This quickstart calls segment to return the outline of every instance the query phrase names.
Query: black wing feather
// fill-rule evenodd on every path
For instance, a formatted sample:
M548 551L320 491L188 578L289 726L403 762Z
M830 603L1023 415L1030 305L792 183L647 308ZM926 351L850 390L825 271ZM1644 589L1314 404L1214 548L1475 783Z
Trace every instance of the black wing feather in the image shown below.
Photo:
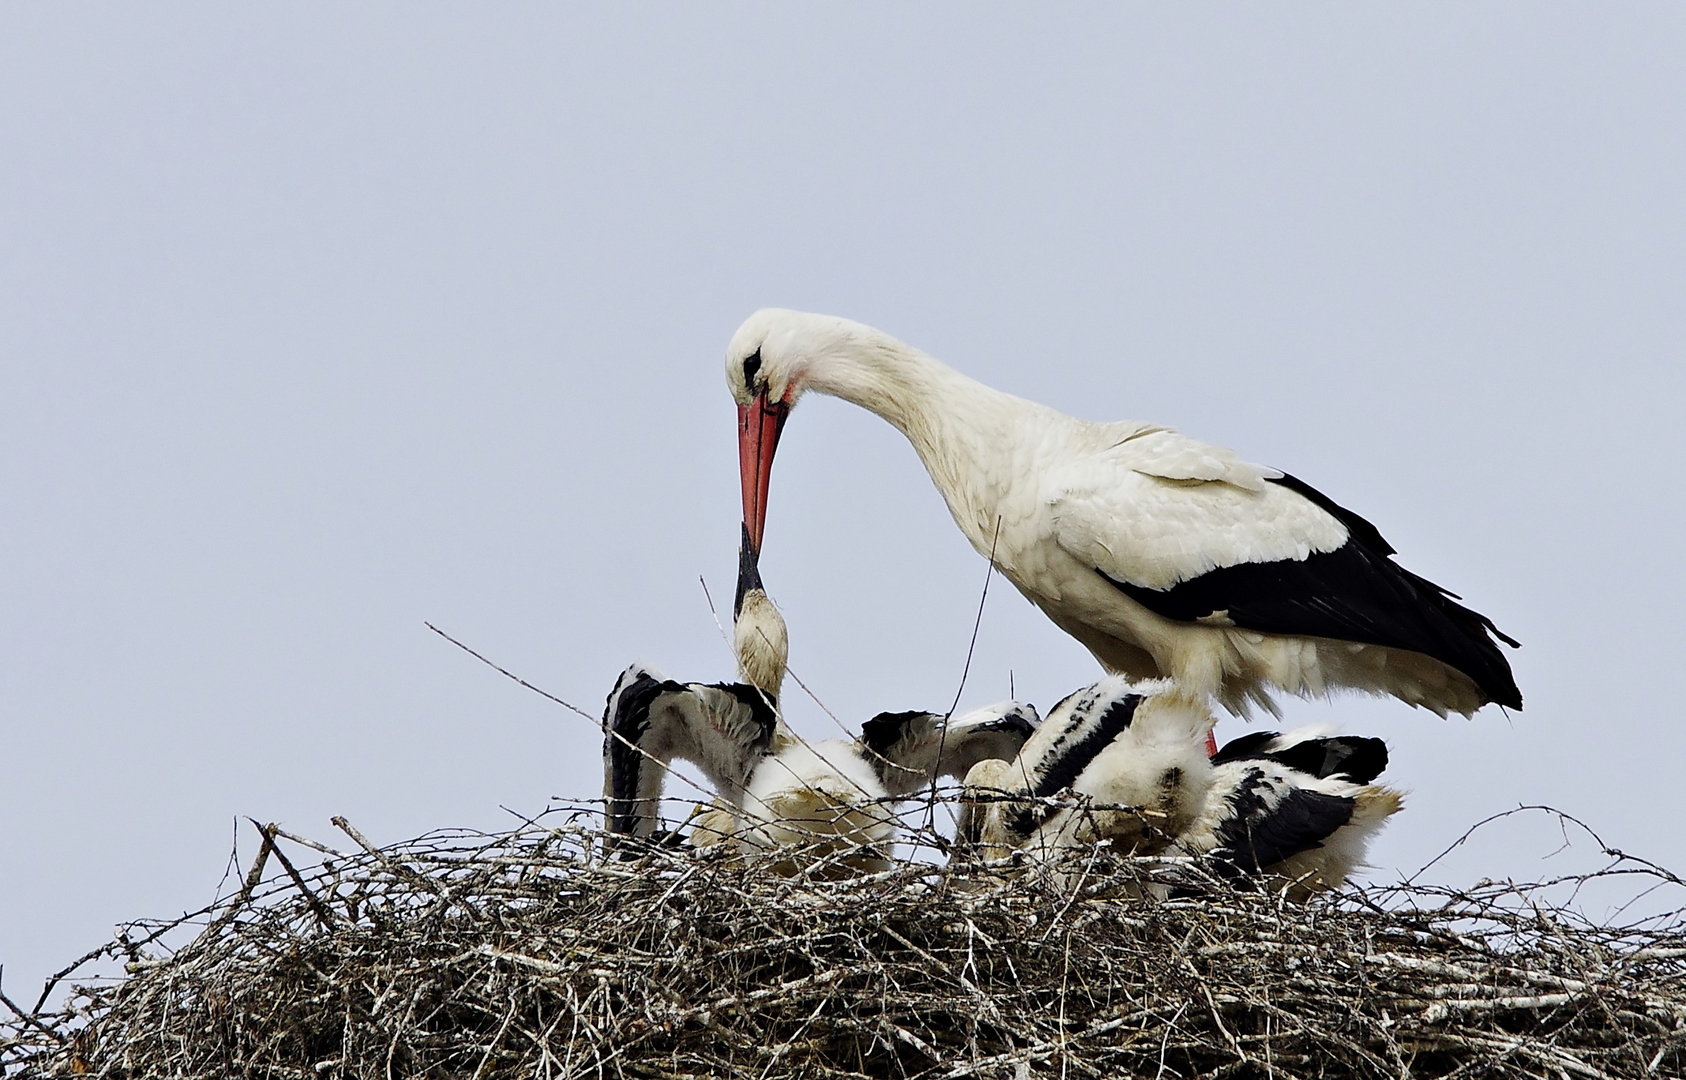
M766 692L750 684L734 682L703 684L730 695L749 710L751 718L757 731L750 743L753 749L763 750L769 746L777 729L778 715L772 699Z
M894 759L894 748L903 738L914 723L922 721L930 723L942 720L940 714L934 714L921 710L883 712L862 723L862 742L879 758Z
M1094 726L1080 738L1070 743L1058 742L1050 749L1049 758L1041 763L1039 776L1030 793L1039 798L1049 797L1068 789L1096 757L1112 743L1132 722L1136 710L1143 700L1142 695L1131 693L1109 702Z
M1331 638L1423 653L1464 673L1494 702L1520 711L1523 702L1509 664L1493 638L1516 648L1518 642L1499 631L1489 618L1458 603L1455 594L1397 565L1389 557L1395 550L1373 525L1290 475L1274 479L1339 518L1348 529L1349 539L1338 549L1303 559L1241 564L1214 569L1164 590L1147 588L1099 573L1131 599L1164 617L1185 622L1223 613L1237 627L1260 632Z
M1246 759L1254 759L1264 756L1269 743L1280 736L1280 732L1272 731L1262 731L1249 733L1228 742L1211 757L1211 765L1216 766Z
M1386 745L1382 739L1356 736L1341 736L1306 740L1268 754L1270 759L1297 770L1323 779L1338 777L1360 784L1370 784L1386 767L1389 758Z
M1272 748L1270 744L1281 736L1277 731L1248 733L1225 744L1210 760L1214 766L1246 760L1270 760L1319 779L1338 777L1360 784L1370 784L1388 765L1388 753L1385 742L1378 738L1354 736L1335 736L1304 739L1286 747Z
M1293 787L1272 806L1259 793L1268 786L1260 770L1251 771L1231 799L1234 814L1216 830L1220 844L1212 853L1220 866L1227 866L1239 873L1257 874L1296 854L1322 846L1322 842L1350 821L1355 800L1307 789Z
M644 769L661 766L647 758L644 743L651 721L651 712L659 699L668 694L694 695L695 687L654 676L646 671L638 671L633 681L618 686L608 699L603 720L605 758L608 774L607 830L612 834L632 834L641 812L650 813L651 807L641 807L637 789ZM738 683L705 684L729 695L747 709L753 727L745 741L751 753L766 753L777 730L777 713L765 694L752 685Z
M609 764L610 787L606 826L611 834L632 832L636 818L638 780L646 763L640 748L650 721L650 710L654 701L664 693L686 691L682 684L653 677L648 672L640 672L631 684L617 687L618 697L612 693L606 707L603 723L605 737L604 752Z

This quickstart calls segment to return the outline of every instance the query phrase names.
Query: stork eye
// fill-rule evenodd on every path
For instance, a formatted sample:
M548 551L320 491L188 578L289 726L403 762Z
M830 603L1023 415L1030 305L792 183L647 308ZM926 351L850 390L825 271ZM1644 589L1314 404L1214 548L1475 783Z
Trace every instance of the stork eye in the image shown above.
M759 372L762 362L759 347L743 361L744 383L746 388L753 388L755 384L755 377Z

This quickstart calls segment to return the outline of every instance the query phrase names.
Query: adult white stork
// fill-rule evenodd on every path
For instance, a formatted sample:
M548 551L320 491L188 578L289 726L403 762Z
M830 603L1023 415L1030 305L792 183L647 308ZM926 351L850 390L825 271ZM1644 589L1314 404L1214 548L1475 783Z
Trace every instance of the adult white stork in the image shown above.
M1337 687L1387 694L1436 712L1470 714L1489 701L1520 710L1522 698L1496 638L1514 647L1517 643L1441 587L1393 563L1394 550L1370 523L1294 477L1148 422L1085 422L982 385L881 331L840 318L769 308L750 317L733 336L726 355L726 380L738 405L744 525L757 552L763 539L771 466L786 416L808 390L842 398L880 415L909 438L962 532L1025 596L1092 652L1107 670L1136 678L1171 677L1193 692L1211 693L1238 715L1255 703L1275 713L1270 689L1318 697Z

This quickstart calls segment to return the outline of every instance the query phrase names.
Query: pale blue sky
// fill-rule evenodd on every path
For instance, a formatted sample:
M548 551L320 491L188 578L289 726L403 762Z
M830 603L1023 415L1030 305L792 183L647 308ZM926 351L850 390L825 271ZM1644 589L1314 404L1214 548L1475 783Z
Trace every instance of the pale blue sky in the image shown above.
M13 997L130 918L200 906L220 879L236 814L325 838L339 813L382 842L449 825L495 826L601 784L593 726L497 678L423 629L429 619L591 712L634 658L690 679L730 673L696 578L730 592L739 510L733 425L720 359L738 321L765 304L822 310L879 325L984 381L1086 417L1155 419L1297 474L1378 523L1411 568L1451 587L1526 645L1514 658L1528 711L1445 722L1391 702L1292 703L1289 716L1386 736L1410 803L1374 853L1383 875L1417 866L1480 815L1543 801L1582 815L1616 845L1686 868L1676 792L1685 742L1677 718L1682 573L1682 346L1686 341L1686 10L1676 5L877 6L181 5L8 5L0 10L0 955ZM791 624L794 670L852 724L881 709L946 706L959 678L983 572L904 442L879 420L832 400L807 400L790 421L776 472L764 571ZM1022 694L1044 705L1096 675L1091 659L1004 586L992 590L966 701ZM1547 873L1551 836L1519 826L1441 868L1450 877ZM830 734L818 708L795 699L798 728Z

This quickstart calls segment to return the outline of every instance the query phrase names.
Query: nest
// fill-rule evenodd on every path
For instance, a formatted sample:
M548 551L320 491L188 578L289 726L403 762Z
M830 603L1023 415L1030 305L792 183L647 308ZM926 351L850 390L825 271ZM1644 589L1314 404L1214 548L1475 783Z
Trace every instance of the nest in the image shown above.
M1214 880L1169 899L1141 898L1164 861L1118 858L1096 848L1063 872L1061 889L1007 862L951 865L900 857L878 874L776 876L725 852L653 846L629 858L603 855L600 832L581 814L560 814L500 835L450 831L379 849L336 818L355 846L343 853L266 826L257 862L234 893L186 921L134 924L96 955L126 958L127 977L75 987L62 1009L17 1006L0 1026L0 1076L251 1077L1056 1077L1643 1077L1686 1071L1686 933L1673 918L1620 927L1597 925L1544 899L1543 885L1487 884L1465 891L1412 886L1347 889L1302 905ZM1612 873L1670 874L1620 859Z

